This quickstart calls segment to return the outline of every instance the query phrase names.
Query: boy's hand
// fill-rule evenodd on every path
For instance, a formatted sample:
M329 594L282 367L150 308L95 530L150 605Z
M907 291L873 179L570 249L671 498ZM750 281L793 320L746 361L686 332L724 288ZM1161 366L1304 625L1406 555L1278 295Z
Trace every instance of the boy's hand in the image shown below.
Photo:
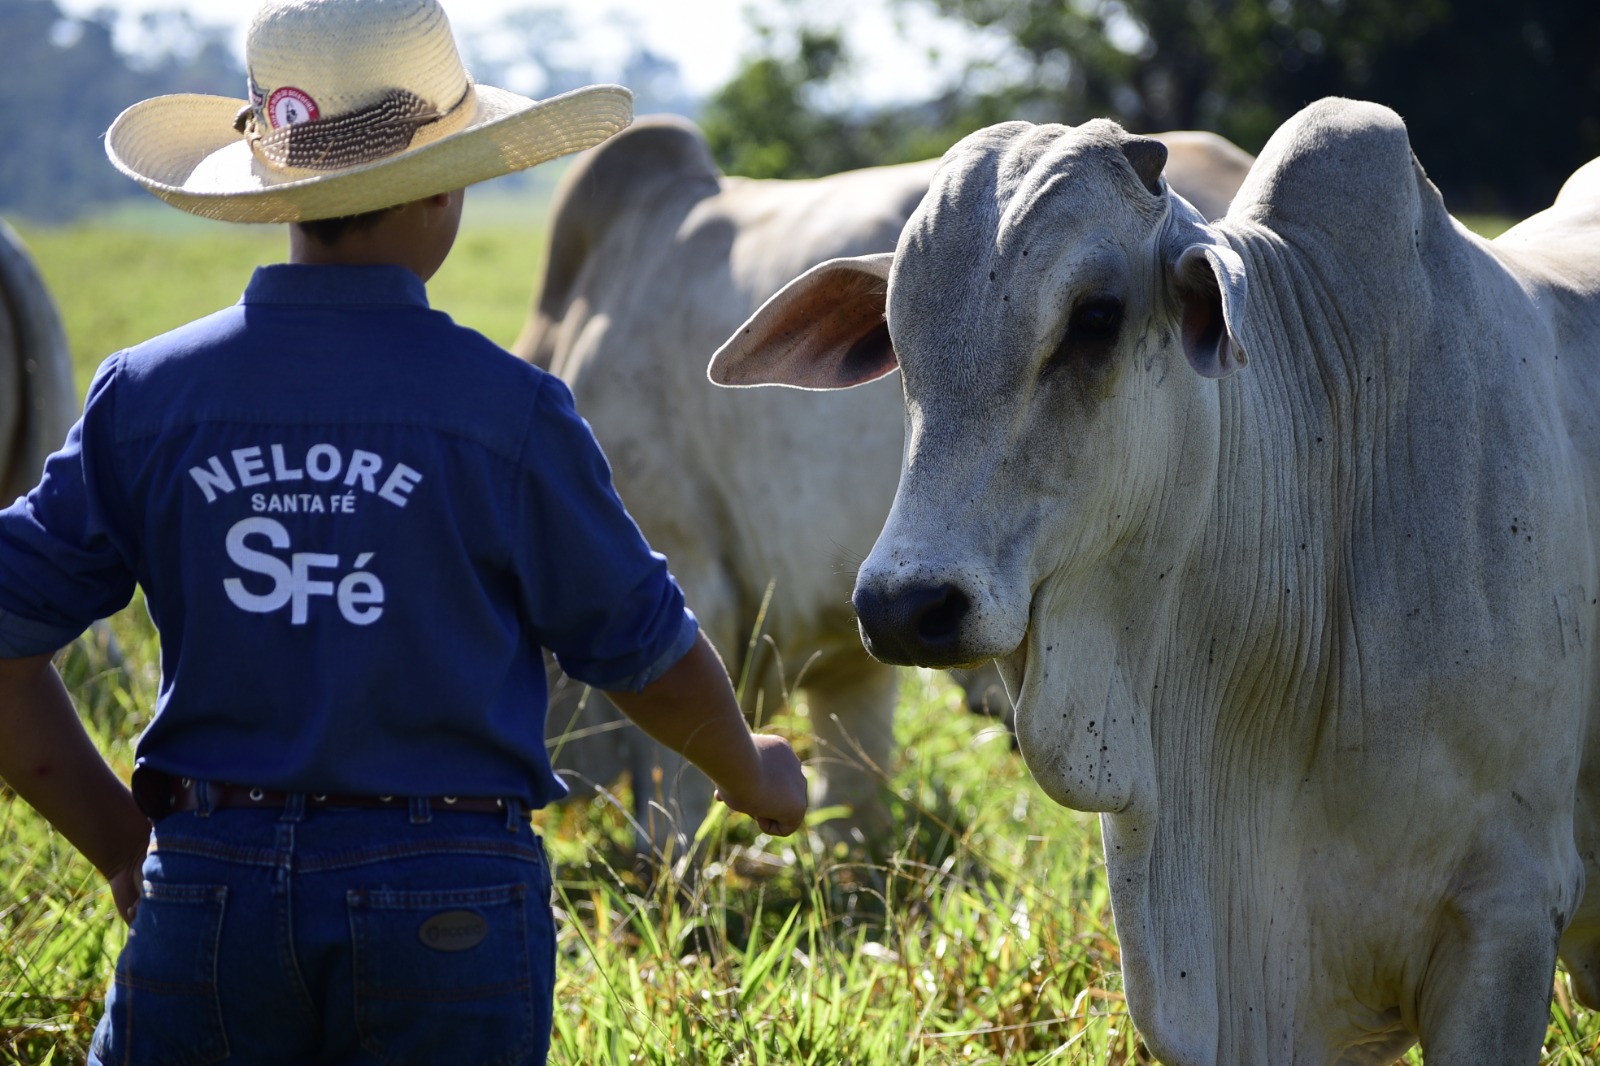
M787 740L771 734L751 734L720 658L702 631L689 651L661 676L637 692L607 692L614 703L652 738L687 757L718 786L716 796L730 807L754 818L764 832L789 836L801 826L807 809L807 785L799 762Z
M787 740L774 734L752 734L758 756L759 767L744 785L735 790L719 787L715 796L733 809L754 818L763 832L779 836L789 836L802 825L807 808L807 784L799 761Z
M22 658L0 658L0 777L72 843L110 883L119 916L129 922L137 904L140 870L150 840L151 824L139 808L127 785L111 770L79 719L48 653Z
M137 912L141 892L143 852L128 864L115 871L107 878L117 912L126 925L132 925Z

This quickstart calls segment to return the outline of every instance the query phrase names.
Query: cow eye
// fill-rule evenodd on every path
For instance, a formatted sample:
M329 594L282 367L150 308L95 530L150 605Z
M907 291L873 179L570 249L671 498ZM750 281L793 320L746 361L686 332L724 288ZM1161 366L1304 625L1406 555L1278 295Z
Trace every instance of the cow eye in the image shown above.
M1115 335L1121 323L1123 309L1120 301L1110 297L1088 299L1075 307L1069 320L1068 341L1087 342L1109 339Z
M1098 296L1085 299L1075 306L1069 317L1067 327L1058 347L1046 366L1046 373L1065 366L1093 367L1103 365L1111 356L1123 319L1124 306L1119 299L1109 296Z

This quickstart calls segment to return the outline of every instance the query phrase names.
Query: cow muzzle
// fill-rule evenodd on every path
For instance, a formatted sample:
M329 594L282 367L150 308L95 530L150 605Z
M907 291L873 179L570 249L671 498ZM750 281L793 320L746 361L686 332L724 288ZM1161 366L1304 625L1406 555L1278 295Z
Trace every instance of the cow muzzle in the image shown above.
M858 584L852 600L857 616L863 643L870 654L884 663L945 668L973 665L975 659L963 649L963 623L971 611L971 599L957 585L946 583L911 586L886 593Z
M854 589L853 601L864 646L873 657L885 663L947 669L972 668L1013 651L1026 633L1026 618L1015 633L997 631L993 611L984 609L982 597L957 581L935 579L886 585L872 580L864 573Z

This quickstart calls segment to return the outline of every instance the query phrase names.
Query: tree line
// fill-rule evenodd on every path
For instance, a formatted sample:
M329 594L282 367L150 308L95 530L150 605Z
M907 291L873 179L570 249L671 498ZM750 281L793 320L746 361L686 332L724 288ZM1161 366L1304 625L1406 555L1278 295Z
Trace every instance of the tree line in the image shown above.
M1008 119L1072 123L1107 115L1138 133L1187 128L1216 130L1254 153L1291 113L1322 95L1345 95L1387 103L1406 119L1417 154L1454 211L1523 214L1545 206L1568 173L1600 153L1600 3L1590 0L1299 0L890 0L905 10L933 11L1010 42L1003 60L972 60L934 99L877 107L831 105L829 90L873 57L853 52L842 26L813 24L802 0L779 0L759 49L743 60L730 82L700 101L685 94L676 64L638 42L621 71L598 79L587 67L560 9L532 6L512 13L479 50L464 40L469 65L484 82L517 88L518 72L536 71L539 93L557 92L591 80L619 80L640 92L639 111L672 110L699 119L724 170L753 177L804 177L864 166L937 156L968 131ZM0 0L0 212L52 222L139 192L105 162L101 135L124 106L160 92L197 92L241 96L245 77L226 28L205 24L178 10L138 16L138 48L125 55L117 46L117 15L108 9L82 19L65 17L54 0Z
M1406 120L1416 154L1454 211L1524 214L1546 206L1569 173L1600 153L1600 3L1590 0L1292 0L893 0L903 7L921 6L1006 36L1012 44L1004 69L991 61L973 64L937 99L867 113L819 108L814 102L866 57L851 54L839 27L805 26L787 37L771 34L766 52L745 62L728 85L710 97L701 118L717 156L730 171L758 176L798 176L937 155L961 136L987 124L1014 118L1073 124L1105 115L1136 132L1208 128L1257 153L1278 124L1314 99L1335 94L1377 101L1393 108Z
M53 0L0 0L0 199L0 211L52 222L71 218L85 206L128 196L138 188L111 167L104 155L102 135L121 110L135 101L167 91L241 95L244 77L223 29L205 27L179 12L150 14L142 27L155 50L136 59L119 53L115 43L115 18L109 11L79 21L65 18Z

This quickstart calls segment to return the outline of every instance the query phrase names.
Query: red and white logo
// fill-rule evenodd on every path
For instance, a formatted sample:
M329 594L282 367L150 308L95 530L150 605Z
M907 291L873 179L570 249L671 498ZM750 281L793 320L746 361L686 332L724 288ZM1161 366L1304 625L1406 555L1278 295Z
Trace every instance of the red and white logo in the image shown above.
M319 110L314 100L305 92L295 87L285 86L273 91L267 102L267 113L274 129L280 129L316 120L319 116Z

